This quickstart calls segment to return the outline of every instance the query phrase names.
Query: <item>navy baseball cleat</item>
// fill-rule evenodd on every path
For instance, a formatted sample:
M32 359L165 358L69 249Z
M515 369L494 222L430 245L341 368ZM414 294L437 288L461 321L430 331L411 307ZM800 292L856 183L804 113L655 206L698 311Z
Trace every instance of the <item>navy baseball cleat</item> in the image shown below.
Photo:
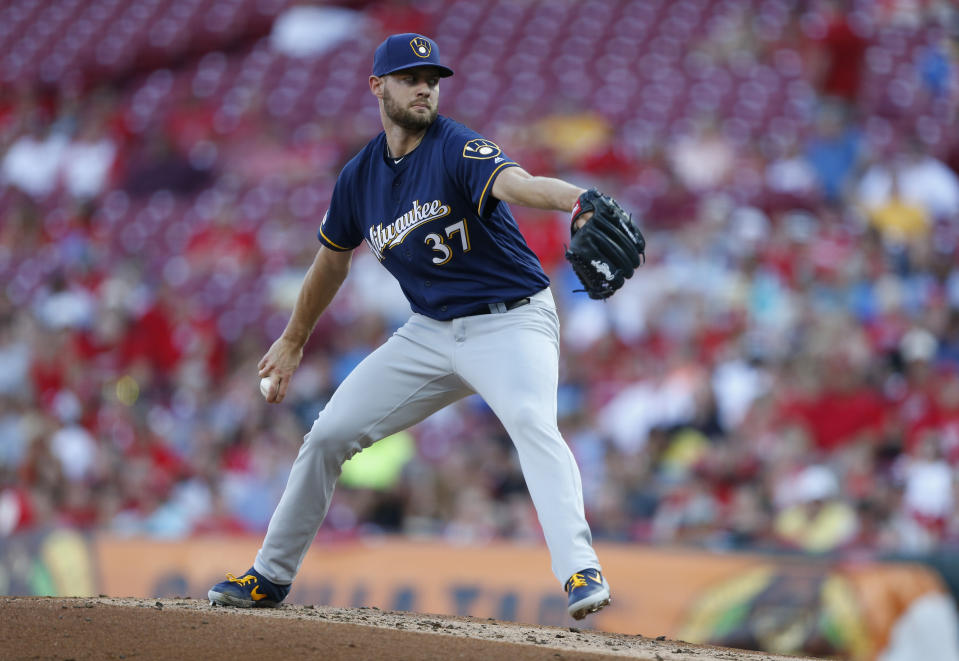
M290 585L278 585L268 580L251 567L242 577L238 578L230 573L225 574L228 580L214 585L208 592L208 597L212 605L232 606L245 608L254 607L276 607L280 604L290 591Z
M577 620L583 619L586 615L599 611L610 603L611 598L609 584L598 569L588 568L572 575L565 585L565 589L569 596L568 609L570 616Z

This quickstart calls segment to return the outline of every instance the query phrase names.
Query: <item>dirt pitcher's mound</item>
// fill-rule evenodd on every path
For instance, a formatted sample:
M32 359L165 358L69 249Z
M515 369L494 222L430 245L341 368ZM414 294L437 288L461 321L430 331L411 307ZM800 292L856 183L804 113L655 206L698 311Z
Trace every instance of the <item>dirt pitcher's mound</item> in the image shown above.
M5 659L174 659L207 658L322 659L326 661L386 659L416 660L425 659L460 659L525 661L566 659L589 660L628 658L655 661L784 661L798 658L695 645L683 642L568 628L540 627L490 620L383 611L373 608L346 609L329 607L295 606L252 610L212 607L205 601L178 599L0 597L0 655Z

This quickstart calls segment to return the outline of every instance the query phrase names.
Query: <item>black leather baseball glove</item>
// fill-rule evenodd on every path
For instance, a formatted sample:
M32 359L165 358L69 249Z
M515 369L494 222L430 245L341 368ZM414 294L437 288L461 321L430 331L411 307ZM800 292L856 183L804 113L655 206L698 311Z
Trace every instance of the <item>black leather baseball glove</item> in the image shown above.
M645 260L645 239L632 220L631 216L612 198L591 188L580 196L573 210L570 245L564 254L591 299L605 299L613 295ZM594 214L578 230L575 226L576 218L591 210Z

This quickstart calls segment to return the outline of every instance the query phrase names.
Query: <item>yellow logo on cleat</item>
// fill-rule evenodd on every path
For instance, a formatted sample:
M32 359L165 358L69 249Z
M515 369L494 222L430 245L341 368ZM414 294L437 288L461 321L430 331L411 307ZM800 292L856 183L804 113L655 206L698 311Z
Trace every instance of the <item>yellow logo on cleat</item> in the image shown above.
M258 601L264 599L268 595L262 594L264 593L259 592L259 585L255 585L250 594L254 601Z

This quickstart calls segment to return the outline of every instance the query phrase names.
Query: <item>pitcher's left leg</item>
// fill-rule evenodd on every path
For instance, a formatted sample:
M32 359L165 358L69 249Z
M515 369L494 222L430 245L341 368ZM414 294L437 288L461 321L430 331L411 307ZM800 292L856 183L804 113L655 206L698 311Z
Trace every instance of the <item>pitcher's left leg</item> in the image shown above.
M587 568L601 568L591 544L591 534L585 518L581 479L574 457L557 428L557 396L559 340L555 308L539 305L535 299L532 304L504 313L465 318L463 347L456 352L454 362L457 373L486 401L505 427L517 450L522 470L550 551L553 572L561 584L566 584L573 574Z

